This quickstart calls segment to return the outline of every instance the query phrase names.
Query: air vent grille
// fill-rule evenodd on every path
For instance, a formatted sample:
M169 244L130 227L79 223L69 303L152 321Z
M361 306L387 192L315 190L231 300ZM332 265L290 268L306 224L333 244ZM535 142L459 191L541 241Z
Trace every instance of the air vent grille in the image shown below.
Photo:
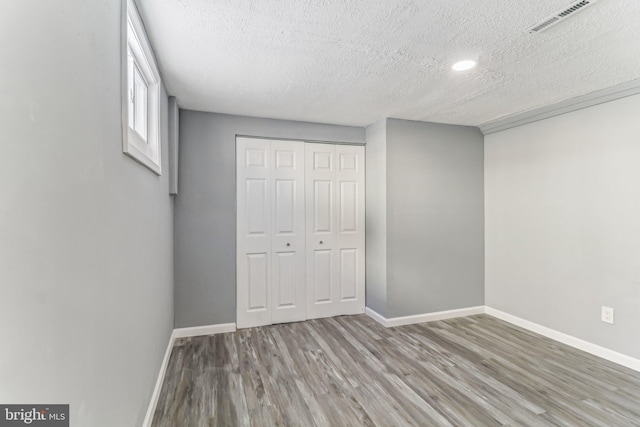
M592 3L589 1L583 0L572 6L557 15L561 16L559 17L565 17L588 5Z
M548 19L537 25L529 31L534 32L538 32L542 30L560 20L559 18L555 17Z
M599 0L579 0L570 4L569 6L537 23L533 26L525 30L530 33L539 33L557 24L571 16L577 12L597 2Z

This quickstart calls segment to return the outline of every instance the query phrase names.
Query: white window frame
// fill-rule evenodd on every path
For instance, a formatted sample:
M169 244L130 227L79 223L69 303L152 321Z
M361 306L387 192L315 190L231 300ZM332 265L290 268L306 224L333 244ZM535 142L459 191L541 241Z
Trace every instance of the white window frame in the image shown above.
M161 84L160 76L150 44L146 35L143 23L133 0L125 0L126 8L126 27L123 31L123 46L122 99L123 135L123 152L161 176L160 108ZM143 104L136 104L134 85L134 67L138 70L146 87L146 97ZM146 120L146 139L144 133L139 133L136 129L135 122L141 119L138 114L143 115L142 120Z

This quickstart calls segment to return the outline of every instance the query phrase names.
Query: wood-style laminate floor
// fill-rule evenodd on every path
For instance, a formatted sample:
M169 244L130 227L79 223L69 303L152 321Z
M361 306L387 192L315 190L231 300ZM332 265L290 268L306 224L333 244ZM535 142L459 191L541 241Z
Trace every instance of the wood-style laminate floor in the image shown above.
M179 339L173 350L153 421L155 427L210 426L487 426L640 426L640 374L516 327L487 315L482 315L386 329L364 315L348 316L242 330L220 335Z

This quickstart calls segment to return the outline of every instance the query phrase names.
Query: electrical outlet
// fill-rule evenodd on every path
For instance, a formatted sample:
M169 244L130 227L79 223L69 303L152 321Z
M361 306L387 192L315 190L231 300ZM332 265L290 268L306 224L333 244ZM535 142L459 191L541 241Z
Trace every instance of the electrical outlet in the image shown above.
M604 322L612 324L614 323L614 309L609 307L602 306L601 309L601 320Z

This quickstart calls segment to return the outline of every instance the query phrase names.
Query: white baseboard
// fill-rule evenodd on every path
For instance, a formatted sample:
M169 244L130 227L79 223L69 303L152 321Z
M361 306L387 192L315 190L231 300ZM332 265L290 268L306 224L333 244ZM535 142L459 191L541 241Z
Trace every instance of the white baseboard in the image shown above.
M387 319L372 309L368 307L365 307L365 314L370 317L383 326L387 327Z
M474 307L471 307L437 312L415 315L391 318L386 318L373 310L367 307L365 311L367 315L386 327L392 327L427 322L467 316L485 313L485 306L478 306Z
M558 331L512 315L487 306L486 313L487 314L515 325L557 341L586 352L591 354L640 372L640 360L578 338Z
M221 324L174 329L170 337L169 341L160 370L146 415L143 423L143 427L151 427L153 416L155 412L160 393L165 376L171 353L176 339L187 337L217 334L236 331L236 323L229 323L227 324Z
M385 327L392 327L448 319L485 313L492 316L525 329L610 361L640 372L640 360L604 347L535 323L487 306L476 306L467 308L394 318L386 318L370 308L364 309L367 315Z
M390 318L386 318L367 306L364 313L385 327L392 327L474 315L484 313L533 332L610 361L640 372L640 360L589 342L501 311L487 306L471 307L409 316ZM145 427L150 427L156 407L172 349L176 338L217 334L237 331L235 323L222 324L174 329L169 341L143 425Z
M225 324L219 324L203 326L193 327L180 328L174 329L173 334L173 338L179 338L218 334L222 333L235 332L236 330L236 323L229 323Z
M155 412L160 393L171 354L173 347L175 338L172 332L169 341L160 369L158 376L152 395L146 415L143 423L143 427L151 427L153 416Z

